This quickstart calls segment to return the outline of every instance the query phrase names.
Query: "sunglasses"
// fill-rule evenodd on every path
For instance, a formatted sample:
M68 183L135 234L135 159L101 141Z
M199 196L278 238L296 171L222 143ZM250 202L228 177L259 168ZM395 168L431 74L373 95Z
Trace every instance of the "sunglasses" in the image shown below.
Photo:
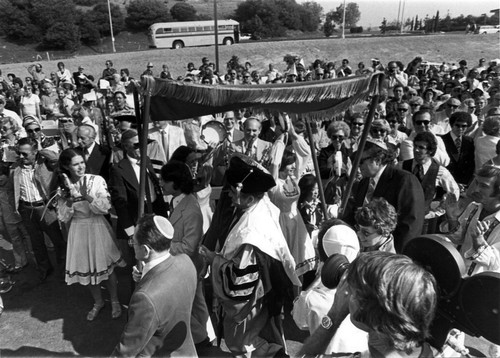
M398 108L398 111L402 112L406 112L409 110L406 108Z
M330 140L335 140L342 141L344 138L344 136L331 135L333 136L329 137L332 139Z
M363 123L359 123L355 122L351 124L354 126L362 126L365 124Z
M460 106L454 105L448 105L448 107L452 108L456 108L455 109L459 107Z
M371 132L376 133L385 134L387 131L384 129L371 129Z
M18 152L18 155L26 158L27 157L31 154L30 153L20 152Z
M71 119L60 119L59 122L60 123L64 124L67 123L73 123L73 120Z
M35 128L33 129L27 129L26 132L29 133L39 132L42 130L39 128Z
M425 121L419 120L414 123L417 125L421 125L428 126L430 125L430 121Z
M475 109L477 107L475 106L470 106L467 108L471 109Z

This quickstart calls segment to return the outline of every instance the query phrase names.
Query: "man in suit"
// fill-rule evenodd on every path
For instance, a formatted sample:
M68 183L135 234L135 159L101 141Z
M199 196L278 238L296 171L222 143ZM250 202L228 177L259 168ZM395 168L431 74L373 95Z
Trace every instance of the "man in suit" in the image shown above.
M169 124L169 122L165 120L161 121L154 121L155 129L151 130L148 137L158 142L162 151L167 162L169 161L173 153L179 146L186 145L186 141L183 129L179 127Z
M179 161L171 161L162 168L161 173L163 193L166 195L172 195L173 198L170 205L171 214L169 219L174 228L174 235L172 240L170 252L174 255L183 253L188 255L192 260L199 274L203 271L204 262L199 253L199 249L203 233L203 216L197 199L193 193L194 187L194 183L189 168L183 163ZM207 323L209 319L209 315L202 288L203 286L203 278L199 276L192 312L191 321L191 330L197 349L204 348L201 346L208 346L210 341L207 331Z
M241 153L247 155L261 164L270 159L269 156L272 144L258 138L262 128L260 121L254 117L249 117L244 124L244 138L232 143L231 148L232 152Z
M145 263L140 280L132 296L128 311L128 320L121 337L111 356L116 357L156 356L168 357L172 356L193 357L197 356L190 329L191 310L196 288L196 271L190 259L184 254L171 255L170 251L174 230L172 226L166 218L147 214L139 220L133 240L134 251L136 259Z
M466 130L472 125L472 118L470 114L466 112L455 112L449 117L449 122L452 130L441 137L444 143L447 152L450 158L450 163L447 168L458 183L467 186L472 181L475 167L475 154L474 142L472 138L464 135Z
M368 139L360 160L360 170L363 177L348 203L343 219L351 225L355 225L354 214L357 209L375 197L383 197L394 207L399 215L397 225L393 233L396 251L400 252L405 243L421 233L425 213L424 196L422 186L416 177L411 173L392 166L393 157L385 143L374 139Z
M104 147L96 143L96 132L94 127L87 124L80 125L77 130L77 141L82 151L86 165L86 173L98 175L104 178L106 182L109 180L109 173L111 157L111 152L108 147Z
M230 111L224 113L224 116L223 123L227 131L228 136L227 139L232 143L236 142L244 138L244 136L243 132L236 128L236 124L234 112Z
M30 237L39 272L39 278L43 281L54 270L50 262L45 241L44 232L50 238L56 251L57 264L63 265L66 252L66 246L60 229L56 211L53 206L46 207L47 203L54 194L57 188L57 178L54 174L54 169L57 165L58 153L45 149L39 151L37 142L31 138L21 138L18 143L18 152L20 157L18 163L13 166L11 176L14 188L15 208L19 212Z
M131 129L123 133L121 139L122 148L125 154L123 159L116 164L112 166L110 173L110 183L109 187L111 196L111 200L118 216L117 226L118 224L117 234L118 238L129 240L131 246L134 229L138 219L138 212L137 212L139 200L144 200L147 198L139 198L139 182L140 164L139 160L141 155L139 145L139 139L137 131ZM167 216L167 208L165 204L158 179L154 173L154 170L148 157L147 162L147 172L146 195L152 204L152 209L155 214Z

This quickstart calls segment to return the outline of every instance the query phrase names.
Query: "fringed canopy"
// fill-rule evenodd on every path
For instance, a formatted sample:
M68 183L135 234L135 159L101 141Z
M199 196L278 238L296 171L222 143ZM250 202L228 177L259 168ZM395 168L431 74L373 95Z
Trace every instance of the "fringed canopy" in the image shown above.
M383 74L378 73L370 75L309 82L257 85L206 85L167 80L149 77L145 77L142 84L144 93L151 96L151 119L156 120L179 120L248 107L268 109L273 109L283 112L305 114L309 116L317 116L344 111L349 107L366 99L369 95L373 95L378 93Z

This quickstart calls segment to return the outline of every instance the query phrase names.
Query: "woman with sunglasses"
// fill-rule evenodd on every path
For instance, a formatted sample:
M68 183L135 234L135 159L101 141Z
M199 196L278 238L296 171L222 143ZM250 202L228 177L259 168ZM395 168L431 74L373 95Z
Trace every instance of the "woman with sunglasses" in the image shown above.
M40 107L40 99L38 95L33 92L33 87L30 85L26 85L24 88L24 94L21 98L20 103L20 114L22 118L28 115L33 116L37 118L41 118Z
M357 224L356 229L361 248L361 252L374 251L383 251L395 253L394 240L392 235L397 223L397 214L395 208L383 198L374 198L367 204L363 206L356 212L355 217Z
M62 150L59 160L59 166L61 173L60 197L58 207L58 217L61 222L69 223L69 228L66 267L66 283L70 285L76 283L89 287L94 300L93 308L87 313L87 321L93 321L105 305L101 291L101 283L106 282L111 300L111 315L113 319L119 318L122 312L117 293L117 279L113 268L126 266L120 252L113 239L114 235L112 228L104 216L111 209L111 202L106 183L102 177L95 175L85 174L85 162L83 156L73 148Z
M318 157L318 161L321 178L324 182L325 194L325 199L327 204L339 204L344 189L347 182L346 179L350 172L352 165L349 156L349 151L344 141L350 136L350 128L344 121L335 121L330 124L327 130L327 135L331 142L329 145L321 150Z

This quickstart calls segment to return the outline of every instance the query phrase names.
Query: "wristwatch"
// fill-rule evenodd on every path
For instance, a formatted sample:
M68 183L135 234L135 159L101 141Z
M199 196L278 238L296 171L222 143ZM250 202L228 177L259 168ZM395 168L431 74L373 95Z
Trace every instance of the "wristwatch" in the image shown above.
M321 320L321 325L324 329L329 330L333 325L333 323L330 317L326 315Z

